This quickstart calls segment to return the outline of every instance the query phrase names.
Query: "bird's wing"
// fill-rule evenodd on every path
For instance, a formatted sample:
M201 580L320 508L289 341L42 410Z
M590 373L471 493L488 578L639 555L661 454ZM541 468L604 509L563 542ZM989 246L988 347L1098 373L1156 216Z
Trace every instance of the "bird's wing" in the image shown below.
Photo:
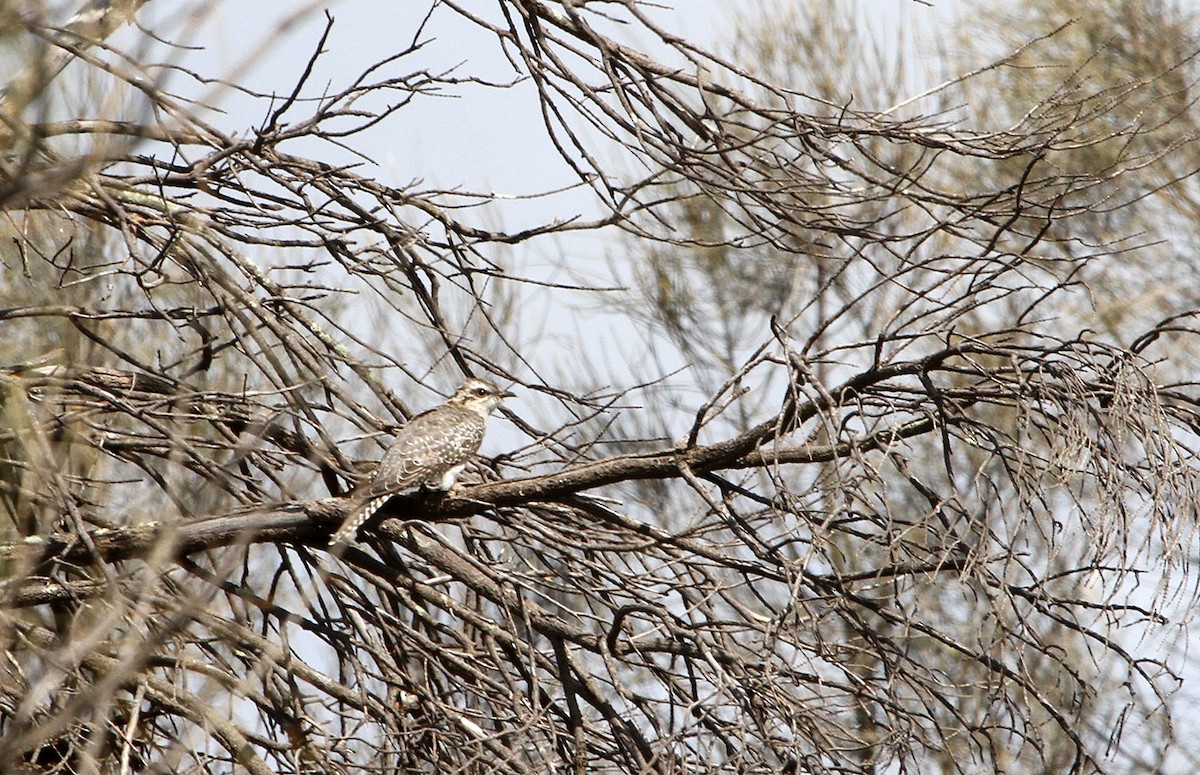
M475 413L455 407L442 406L415 417L400 429L378 467L368 488L368 495L388 493L396 494L416 487L456 465L466 462L477 450L483 438L484 422Z

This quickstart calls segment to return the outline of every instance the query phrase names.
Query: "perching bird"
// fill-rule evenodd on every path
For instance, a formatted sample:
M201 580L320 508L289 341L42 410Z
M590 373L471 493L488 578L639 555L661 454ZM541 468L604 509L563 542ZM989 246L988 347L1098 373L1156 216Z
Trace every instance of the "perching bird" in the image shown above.
M391 497L423 487L451 490L459 474L479 448L485 432L487 419L506 397L514 396L489 381L471 378L442 404L414 417L399 430L368 484L358 496L358 504L330 539L329 546L351 543L359 528L377 512Z

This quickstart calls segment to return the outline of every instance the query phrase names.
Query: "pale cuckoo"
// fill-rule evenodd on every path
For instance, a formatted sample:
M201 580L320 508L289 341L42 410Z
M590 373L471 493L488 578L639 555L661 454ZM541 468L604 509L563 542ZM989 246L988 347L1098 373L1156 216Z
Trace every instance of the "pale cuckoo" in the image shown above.
M453 487L459 474L479 448L485 432L487 419L505 398L514 396L490 381L471 378L442 404L414 417L399 430L367 486L355 494L357 505L330 539L330 546L351 543L357 532L391 497L425 487L448 491Z

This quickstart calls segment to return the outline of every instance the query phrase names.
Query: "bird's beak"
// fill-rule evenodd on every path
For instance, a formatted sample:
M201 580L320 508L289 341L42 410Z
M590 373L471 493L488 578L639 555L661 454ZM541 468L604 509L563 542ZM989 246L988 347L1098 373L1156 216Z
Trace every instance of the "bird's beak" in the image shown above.
M516 394L510 391L504 391L499 394L500 398L504 399L505 398L515 398Z

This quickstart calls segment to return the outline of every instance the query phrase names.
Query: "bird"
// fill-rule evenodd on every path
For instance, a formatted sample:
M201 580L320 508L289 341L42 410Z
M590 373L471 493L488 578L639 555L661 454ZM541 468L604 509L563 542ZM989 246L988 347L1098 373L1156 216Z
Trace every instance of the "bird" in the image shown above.
M397 433L368 484L356 496L357 504L328 542L331 547L352 543L358 530L393 496L423 488L449 491L455 484L458 476L479 448L485 433L487 419L503 400L515 396L487 380L472 378L466 381L443 403L412 418Z

